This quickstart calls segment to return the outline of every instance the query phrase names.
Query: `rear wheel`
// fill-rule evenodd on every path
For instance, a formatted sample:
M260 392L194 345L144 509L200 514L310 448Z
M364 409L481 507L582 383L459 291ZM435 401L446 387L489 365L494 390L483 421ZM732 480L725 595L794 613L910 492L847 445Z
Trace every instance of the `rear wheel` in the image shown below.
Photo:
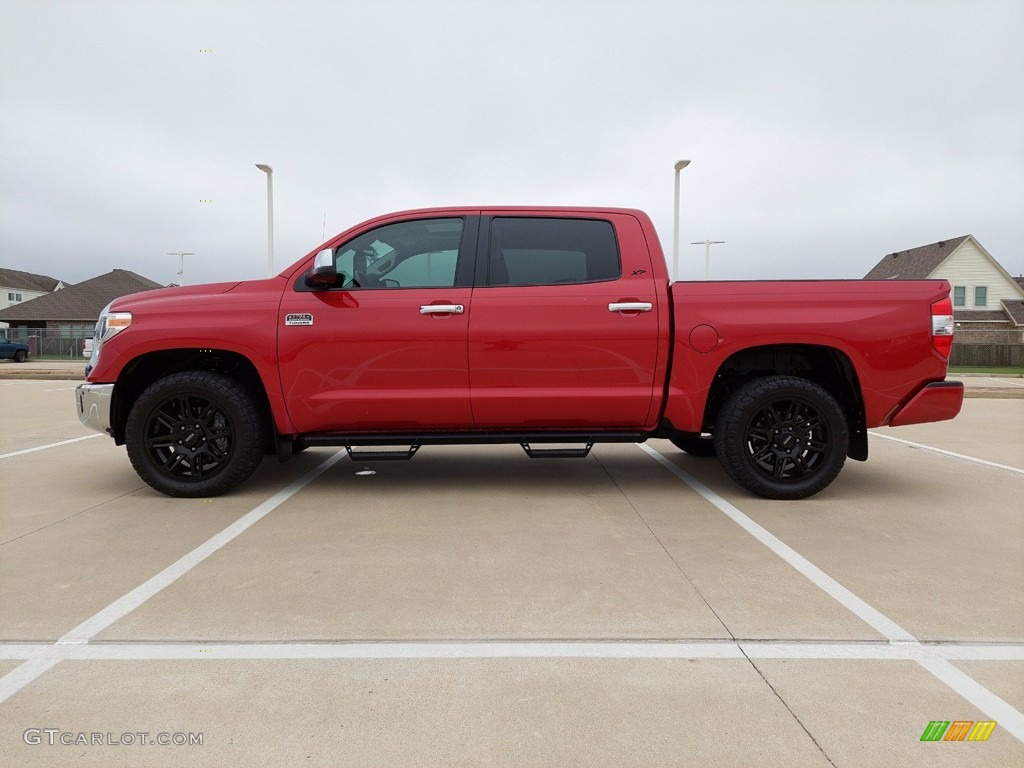
M161 493L178 497L205 497L218 495L233 488L251 476L261 461L264 451L261 409L246 388L232 378L216 372L189 371L173 374L159 380L146 389L131 408L126 425L125 436L128 454L133 466L143 480Z
M26 350L16 350L14 357L15 362L22 363L26 361L28 357L28 354Z
M848 429L841 407L822 386L801 378L777 375L754 380L741 387L724 404L717 422L715 440L718 456L725 470L736 482L760 496L775 499L800 499L816 494L833 482L844 464L848 447Z
M716 451L713 436L707 436L692 434L678 433L669 439L671 443L681 450L691 455L698 457L712 457L716 455Z

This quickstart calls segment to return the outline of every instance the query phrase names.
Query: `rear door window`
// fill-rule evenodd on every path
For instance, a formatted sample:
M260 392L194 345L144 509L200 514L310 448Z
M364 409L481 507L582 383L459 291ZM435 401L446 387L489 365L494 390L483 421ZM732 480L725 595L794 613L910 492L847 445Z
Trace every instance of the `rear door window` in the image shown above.
M620 257L612 223L603 220L569 219L546 217L495 217L491 221L485 284L489 286L528 286L577 284L617 280L621 275Z

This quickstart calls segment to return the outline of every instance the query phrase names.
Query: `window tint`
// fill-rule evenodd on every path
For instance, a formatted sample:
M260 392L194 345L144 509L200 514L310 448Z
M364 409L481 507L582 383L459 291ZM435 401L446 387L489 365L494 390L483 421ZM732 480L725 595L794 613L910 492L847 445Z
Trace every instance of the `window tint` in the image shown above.
M609 221L548 218L517 218L505 217L492 219L488 255L487 285L495 286L576 284L617 279L620 275L619 255L613 228Z
M455 285L456 266L463 230L463 218L420 220L396 223L374 229L335 249L335 264L338 275L338 285L344 289L375 288L450 287Z
M953 302L954 306L965 306L965 286L955 286L953 292Z
M987 287L981 286L977 286L975 289L975 306L987 306Z

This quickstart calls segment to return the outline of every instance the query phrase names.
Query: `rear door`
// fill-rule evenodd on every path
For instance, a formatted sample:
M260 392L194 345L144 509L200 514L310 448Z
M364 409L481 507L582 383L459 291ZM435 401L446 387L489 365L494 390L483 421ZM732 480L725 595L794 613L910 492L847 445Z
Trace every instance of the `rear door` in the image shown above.
M478 429L579 428L639 428L646 424L654 395L659 335L655 280L640 222L625 213L585 219L550 212L482 216L480 257L469 327L469 361L473 417Z
M470 214L393 221L361 232L333 249L339 277L337 286L327 290L309 290L301 273L283 296L278 319L280 374L289 413L299 432L415 431L472 427L467 356L468 321L478 217Z

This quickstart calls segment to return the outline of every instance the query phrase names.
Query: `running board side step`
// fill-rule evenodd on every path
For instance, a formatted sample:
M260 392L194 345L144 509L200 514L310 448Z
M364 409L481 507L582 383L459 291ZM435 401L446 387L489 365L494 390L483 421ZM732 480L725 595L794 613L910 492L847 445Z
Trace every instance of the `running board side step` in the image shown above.
M528 457L532 459L539 458L586 458L589 454L594 444L593 442L586 443L585 447L579 448L537 448L531 447L531 443L521 442L520 445Z
M353 461L399 461L412 459L421 446L418 444L412 444L405 450L385 451L379 450L375 451L369 450L364 450L360 451L354 450L352 445L346 443L345 447L348 457Z

